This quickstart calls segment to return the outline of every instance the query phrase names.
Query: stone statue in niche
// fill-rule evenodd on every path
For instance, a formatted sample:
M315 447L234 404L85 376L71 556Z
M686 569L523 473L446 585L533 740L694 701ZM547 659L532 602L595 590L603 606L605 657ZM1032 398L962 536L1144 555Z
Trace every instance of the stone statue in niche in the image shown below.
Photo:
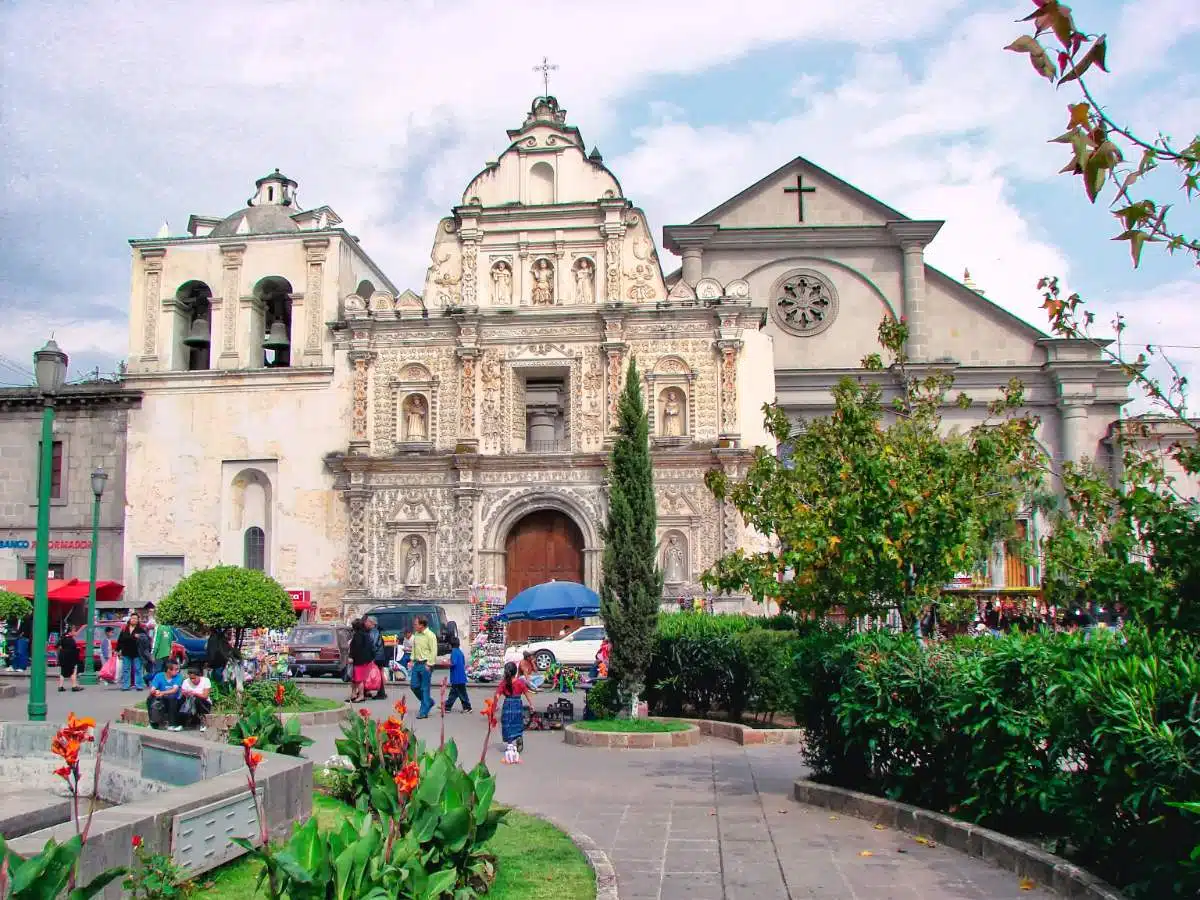
M663 427L662 434L667 437L682 437L684 433L684 424L683 415L684 399L678 389L670 389L663 393L663 408L662 417Z
M405 586L418 586L425 583L424 555L422 551L422 543L419 537L414 536L409 539L404 561L405 567L404 582Z
M503 306L512 305L512 269L508 262L500 261L493 265L491 273L492 283L492 305Z
M575 264L575 304L593 304L595 300L595 290L594 283L595 268L591 260L587 258L582 258Z
M408 442L422 442L428 440L427 415L427 409L425 399L421 394L412 394L405 401L405 408L404 439Z
M533 284L531 294L532 305L554 305L554 289L553 285L554 273L552 262L542 257L534 265L532 269Z
M663 560L664 578L665 582L675 584L684 582L686 578L684 552L677 535L671 534L668 539L667 545L664 551Z

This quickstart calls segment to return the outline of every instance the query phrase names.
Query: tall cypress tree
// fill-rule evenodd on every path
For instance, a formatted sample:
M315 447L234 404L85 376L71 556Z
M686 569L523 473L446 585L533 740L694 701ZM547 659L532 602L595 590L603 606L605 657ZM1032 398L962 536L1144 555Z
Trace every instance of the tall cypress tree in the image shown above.
M612 647L609 670L625 701L638 697L644 689L662 595L663 579L657 560L657 520L648 432L649 425L635 362L631 357L618 409L618 434L612 450L608 474L609 488L608 520L603 530L604 546L601 591L601 612Z

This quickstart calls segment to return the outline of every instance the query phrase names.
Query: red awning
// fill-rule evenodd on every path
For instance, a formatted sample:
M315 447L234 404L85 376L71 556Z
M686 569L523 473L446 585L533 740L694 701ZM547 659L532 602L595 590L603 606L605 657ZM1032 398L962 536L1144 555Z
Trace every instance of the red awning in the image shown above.
M312 602L307 600L293 600L293 609L297 612L302 612L310 610L313 608Z
M84 602L88 599L90 581L76 579L51 579L47 581L48 600L70 604ZM96 586L96 601L107 602L119 599L124 589L122 584L112 581L97 581ZM30 599L34 596L34 580L26 579L11 581L0 581L0 588Z

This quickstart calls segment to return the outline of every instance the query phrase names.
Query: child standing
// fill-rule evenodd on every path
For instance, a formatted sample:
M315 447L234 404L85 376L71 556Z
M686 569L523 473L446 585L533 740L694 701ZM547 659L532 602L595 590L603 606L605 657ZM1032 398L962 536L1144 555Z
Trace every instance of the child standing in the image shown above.
M450 676L449 680L450 690L444 709L449 712L452 708L456 699L461 699L462 713L470 713L472 709L467 689L466 661L458 638L453 636L450 640L451 651L450 656Z

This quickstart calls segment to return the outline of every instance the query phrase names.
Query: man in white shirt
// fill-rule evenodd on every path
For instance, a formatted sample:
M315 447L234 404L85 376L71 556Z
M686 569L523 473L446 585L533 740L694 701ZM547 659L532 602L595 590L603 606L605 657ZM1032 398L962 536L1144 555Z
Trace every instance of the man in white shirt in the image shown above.
M192 666L182 684L180 694L179 721L189 726L197 723L201 732L206 731L206 717L212 708L210 680L203 675L203 669L199 666Z

